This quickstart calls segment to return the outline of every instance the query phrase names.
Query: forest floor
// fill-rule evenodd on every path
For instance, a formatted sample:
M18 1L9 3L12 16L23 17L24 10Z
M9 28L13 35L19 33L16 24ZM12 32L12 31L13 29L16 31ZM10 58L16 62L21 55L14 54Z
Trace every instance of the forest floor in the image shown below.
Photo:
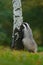
M43 65L43 52L41 51L42 52L33 53L29 53L28 51L24 51L20 50L22 51L12 50L8 47L0 46L0 65Z

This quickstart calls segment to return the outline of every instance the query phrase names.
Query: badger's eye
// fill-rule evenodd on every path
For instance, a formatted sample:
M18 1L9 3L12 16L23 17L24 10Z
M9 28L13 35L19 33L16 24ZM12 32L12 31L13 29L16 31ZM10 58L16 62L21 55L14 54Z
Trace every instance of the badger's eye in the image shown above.
M19 37L19 36L18 32L14 34L14 40L17 41Z

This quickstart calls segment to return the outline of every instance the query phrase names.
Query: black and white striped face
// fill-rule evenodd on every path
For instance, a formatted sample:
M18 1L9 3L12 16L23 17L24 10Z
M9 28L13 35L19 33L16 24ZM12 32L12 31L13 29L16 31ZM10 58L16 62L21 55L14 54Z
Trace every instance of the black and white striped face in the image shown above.
M22 30L23 38L25 37L28 37L29 29L30 28L28 23L24 22L23 22L20 28L21 32Z
M29 29L29 24L25 22L24 21L20 27L20 29L22 32L25 28L26 30Z

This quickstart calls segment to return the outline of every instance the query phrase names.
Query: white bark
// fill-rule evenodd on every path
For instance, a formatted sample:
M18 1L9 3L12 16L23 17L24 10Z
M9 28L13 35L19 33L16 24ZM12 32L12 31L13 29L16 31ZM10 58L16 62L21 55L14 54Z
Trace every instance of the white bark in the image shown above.
M18 29L23 21L22 12L21 0L13 0L13 18L14 20L13 24L13 28L14 30L16 26Z

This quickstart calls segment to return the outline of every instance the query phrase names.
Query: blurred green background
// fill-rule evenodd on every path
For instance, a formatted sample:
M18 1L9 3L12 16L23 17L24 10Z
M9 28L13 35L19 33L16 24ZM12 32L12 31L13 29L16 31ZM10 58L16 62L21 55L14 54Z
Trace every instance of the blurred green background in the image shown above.
M34 38L37 43L37 44L42 46L43 44L43 0L22 0L22 3L23 15L24 22L28 22L33 32L33 34ZM12 40L12 34L13 20L13 11L12 4L12 0L0 0L0 45L10 45Z

